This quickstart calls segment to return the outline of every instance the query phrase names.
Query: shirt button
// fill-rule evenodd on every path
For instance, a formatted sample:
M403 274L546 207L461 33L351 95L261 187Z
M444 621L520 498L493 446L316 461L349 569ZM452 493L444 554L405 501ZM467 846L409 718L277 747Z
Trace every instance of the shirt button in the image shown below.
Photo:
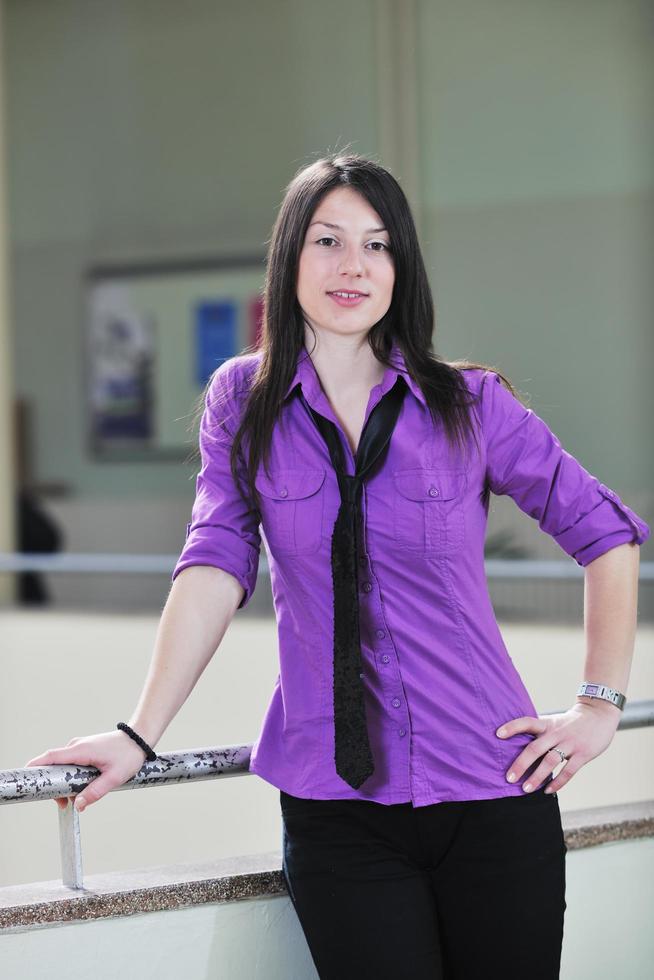
M435 497L439 495L439 491L437 487L433 486L429 488L429 495L433 497Z
M368 581L367 581L363 583L363 590L367 593L371 591L373 587L372 585L373 584Z
M390 662L390 658L388 654L384 654L383 656L382 654L381 661L386 664Z
M402 728L398 730L398 735L401 737L405 736L406 732L406 730Z
M281 497L285 497L288 495L288 491L287 488L282 488L280 491L280 495Z
M396 698L394 698L391 703L394 707L398 707L402 704L401 703L400 699Z
M377 629L376 632L376 636L381 639L385 637L385 631L382 629Z

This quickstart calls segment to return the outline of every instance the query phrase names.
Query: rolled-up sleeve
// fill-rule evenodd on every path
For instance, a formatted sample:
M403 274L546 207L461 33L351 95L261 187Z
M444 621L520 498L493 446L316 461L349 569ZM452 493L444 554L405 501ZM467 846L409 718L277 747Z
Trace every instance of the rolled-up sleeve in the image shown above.
M481 384L481 413L486 451L486 473L490 489L497 495L510 495L522 510L537 521L541 530L548 534L581 566L585 566L608 550L626 542L643 543L651 534L650 526L620 499L616 492L601 482L581 465L578 460L564 449L556 436L539 416L520 402L504 385L496 372L484 371Z
M233 365L227 360L215 373L207 392L199 433L201 468L196 479L196 493L189 522L186 528L186 540L172 574L172 582L180 572L191 565L209 565L221 568L234 576L244 588L244 594L237 608L242 608L249 602L256 585L261 543L257 510L241 497L230 468L230 452L237 419L237 396ZM239 452L238 469L239 481L248 499L245 462Z

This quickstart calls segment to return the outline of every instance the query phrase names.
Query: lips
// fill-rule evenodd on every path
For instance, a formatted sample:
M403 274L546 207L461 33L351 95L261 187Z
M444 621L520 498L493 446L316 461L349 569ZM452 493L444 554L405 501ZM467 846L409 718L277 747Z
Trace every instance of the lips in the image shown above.
M332 295L337 294L342 292L351 294L358 296L368 296L369 294L356 290L336 290L334 291L328 291L328 295Z
M333 291L327 293L334 302L337 305L342 308L353 308L358 306L364 298L368 298L367 294L357 291L353 291L353 295L347 296L339 295L339 291Z

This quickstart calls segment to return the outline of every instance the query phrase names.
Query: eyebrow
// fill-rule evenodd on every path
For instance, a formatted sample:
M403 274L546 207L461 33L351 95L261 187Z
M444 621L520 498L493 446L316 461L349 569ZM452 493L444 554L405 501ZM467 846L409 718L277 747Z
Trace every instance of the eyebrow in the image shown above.
M336 224L323 221L315 221L310 224L309 228L310 227L315 224L322 224L328 227L341 231L344 230ZM388 231L383 227L375 228L367 229L365 233L369 234Z

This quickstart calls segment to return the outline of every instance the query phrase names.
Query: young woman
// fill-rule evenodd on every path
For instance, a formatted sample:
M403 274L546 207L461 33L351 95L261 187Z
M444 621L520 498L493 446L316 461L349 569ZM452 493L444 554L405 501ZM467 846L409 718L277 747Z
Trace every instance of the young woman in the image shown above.
M252 597L263 535L268 553L279 638L280 671L249 768L279 789L283 822L283 867L288 889L321 978L544 978L558 978L565 904L565 846L556 791L612 742L624 702L635 635L638 547L651 533L647 524L565 450L543 420L523 405L505 377L485 365L445 361L432 352L433 304L410 209L400 186L383 167L356 154L324 158L299 171L288 187L270 240L262 348L230 359L215 371L203 395L196 499L143 692L127 728L77 740L29 761L28 765L75 762L95 765L102 773L76 799L80 809L134 775L194 686L233 617ZM504 645L492 609L484 572L484 538L490 492L509 495L586 570L585 619L588 648L582 684L567 712L540 717Z

